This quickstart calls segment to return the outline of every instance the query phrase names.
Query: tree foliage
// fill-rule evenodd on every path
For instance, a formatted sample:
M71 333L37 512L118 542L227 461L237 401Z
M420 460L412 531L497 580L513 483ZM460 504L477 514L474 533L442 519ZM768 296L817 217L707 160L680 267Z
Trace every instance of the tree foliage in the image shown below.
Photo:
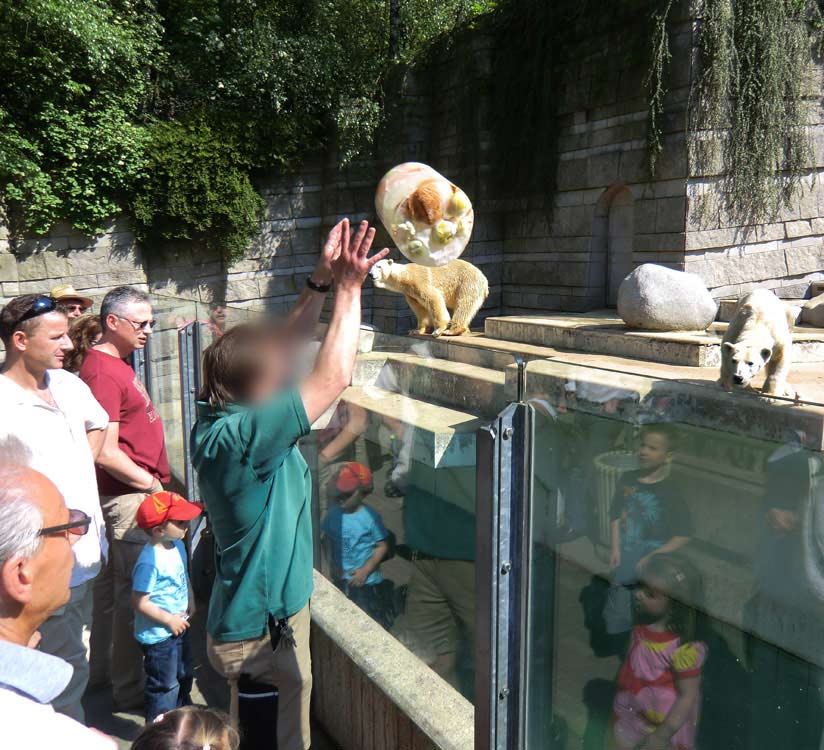
M126 1L118 2L59 0L0 0L0 193L18 227L44 233L56 220L68 220L81 230L93 233L120 208L120 196L129 192L143 167L144 132L138 122L147 84L146 61L154 56L161 28L148 3Z
M493 7L494 3L469 0L120 0L0 0L0 201L15 231L46 232L55 221L66 220L89 235L100 231L108 218L125 209L134 215L140 235L155 244L161 239L197 237L231 257L237 256L257 229L260 202L251 185L256 169L290 166L334 139L342 162L351 159L370 143L383 117L383 85L394 66L414 61L434 39ZM396 14L397 49L390 48L390 8Z
M436 41L489 13L498 37L492 68L492 129L510 184L530 187L553 172L555 71L573 29L616 23L645 39L650 111L650 152L652 163L661 147L659 128L667 95L669 18L674 0L618 0L608 4L585 0L289 0L0 0L0 208L14 231L44 232L60 219L91 235L101 230L109 218L125 209L135 217L139 234L153 249L169 238L196 238L231 258L241 253L258 226L261 202L253 187L257 170L291 167L308 153L333 144L342 163L370 146L385 114L384 87L397 67L417 63ZM789 199L809 161L807 82L812 53L823 39L820 0L704 0L698 38L701 64L693 95L692 146L698 168L723 174L726 208L751 223L774 213Z

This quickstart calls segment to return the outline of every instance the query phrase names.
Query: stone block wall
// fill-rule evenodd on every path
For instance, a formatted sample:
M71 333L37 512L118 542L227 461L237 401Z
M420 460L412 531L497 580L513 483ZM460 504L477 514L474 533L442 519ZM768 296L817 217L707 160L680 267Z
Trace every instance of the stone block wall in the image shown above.
M755 288L769 288L784 298L801 299L809 296L811 283L824 278L824 134L824 119L821 108L824 77L824 65L818 65L814 79L817 86L808 100L809 130L813 146L809 171L789 206L783 207L773 222L756 225L742 225L723 210L713 210L719 203L723 183L715 167L700 169L697 160L692 159L687 186L687 219L685 229L685 269L699 274L716 297L737 297Z
M506 215L503 306L507 313L525 313L548 310L586 311L614 304L619 281L639 263L652 262L683 269L685 240L687 158L685 132L686 105L689 92L692 27L687 3L673 10L670 31L672 60L666 116L662 124L663 146L653 179L650 174L647 138L648 104L646 83L649 39L632 39L625 28L612 26L594 35L586 32L573 46L558 75L558 159L555 197L532 195L520 209ZM646 11L639 9L639 24Z
M814 147L814 161L798 195L774 222L745 226L699 209L701 199L720 194L722 179L718 169L701 173L690 153L687 137L687 106L691 81L698 59L699 5L683 0L672 12L669 28L671 54L665 115L662 121L663 147L653 178L648 169L647 134L647 58L627 53L632 41L620 30L605 34L587 34L576 44L573 56L563 64L558 95L558 165L554 200L532 195L505 216L503 309L507 313L525 313L556 309L578 311L614 305L616 287L621 278L640 263L652 262L700 274L715 298L736 297L756 287L766 287L787 298L803 298L810 295L810 283L824 277L824 123L821 112L824 66L816 67L809 99L809 126Z
M696 53L696 13L689 0L681 0L670 16L669 92L662 121L663 149L653 178L647 167L649 34L630 33L648 17L648 8L638 5L638 19L571 30L573 41L554 75L557 149L554 189L543 194L514 190L503 200L492 178L501 157L492 141L490 87L497 38L481 27L436 50L427 66L401 72L386 85L393 110L372 157L338 170L334 151L306 161L297 173L262 176L258 184L267 205L259 232L242 257L229 266L191 243L178 243L149 254L137 245L126 217L117 218L100 238L85 238L60 224L46 236L19 240L12 246L6 234L0 232L0 302L23 291L44 291L57 282L69 282L98 301L110 287L131 282L159 296L182 298L203 306L212 299L225 299L230 306L279 313L288 309L303 289L327 231L341 216L374 221L373 190L385 170L404 160L426 161L466 190L476 207L476 228L464 258L478 265L490 280L490 295L475 324L490 314L589 310L614 304L618 282L639 263L654 262L699 273L716 297L735 296L756 286L766 286L787 297L804 297L810 282L824 278L824 187L811 174L803 194L775 223L743 227L698 213L698 197L719 189L719 174L699 174L690 160L686 132L689 89ZM411 329L414 317L400 295L373 289L368 281L364 291L364 320L391 334ZM824 126L816 110L812 126L816 144L815 175L824 168ZM389 244L387 234L380 230L375 245Z

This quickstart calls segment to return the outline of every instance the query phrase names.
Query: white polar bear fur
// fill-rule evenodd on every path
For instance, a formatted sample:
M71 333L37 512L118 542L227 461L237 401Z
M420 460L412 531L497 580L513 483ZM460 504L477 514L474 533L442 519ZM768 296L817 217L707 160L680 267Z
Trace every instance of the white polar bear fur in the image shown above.
M762 388L764 395L791 396L795 395L787 382L792 356L792 332L799 309L788 306L771 291L764 289L757 289L740 298L734 314L722 341L721 386L730 391L734 386L749 387L753 379L762 369L766 368L766 379Z
M369 272L375 287L403 294L417 318L417 327L412 333L424 334L431 328L433 336L457 336L468 332L470 324L488 295L489 291L488 281L482 272L472 264L462 260L454 260L442 266L428 267L417 264L397 263L390 259L385 259L378 262Z

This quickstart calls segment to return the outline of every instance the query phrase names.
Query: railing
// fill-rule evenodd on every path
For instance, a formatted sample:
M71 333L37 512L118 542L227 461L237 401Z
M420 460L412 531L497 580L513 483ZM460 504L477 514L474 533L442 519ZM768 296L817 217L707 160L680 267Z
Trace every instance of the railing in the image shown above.
M695 748L818 747L824 715L824 616L824 494L821 490L824 406L813 401L792 402L724 392L713 382L669 379L613 369L588 367L576 357L534 358L525 363L494 346L390 336L365 330L353 384L302 445L315 481L316 566L406 646L476 704L476 748L601 748L612 732L616 677L629 644L625 635L606 632L621 610L628 617L626 592L610 586L617 576L630 585L640 574L610 568L612 522L618 517L625 528L629 517L619 498L637 495L640 440L649 433L664 441L671 472L662 491L668 519L652 534L688 537L689 542L677 553L694 586L682 604L698 613L707 656L701 671L702 695ZM175 477L193 493L194 484L184 439L193 421L200 353L213 335L203 305L161 299L159 320L170 320L153 335L149 363L151 392L164 418ZM364 500L395 539L380 572L385 580L370 599L349 582L334 540L347 518L336 505L329 483L341 461L357 461L371 468L375 490ZM247 319L248 311L229 311L229 318ZM652 707L647 728L664 712Z

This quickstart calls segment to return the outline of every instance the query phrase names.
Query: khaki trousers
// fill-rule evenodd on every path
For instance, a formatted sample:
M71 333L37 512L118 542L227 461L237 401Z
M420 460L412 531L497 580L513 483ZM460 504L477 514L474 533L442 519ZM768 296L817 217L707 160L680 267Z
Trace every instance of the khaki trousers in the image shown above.
M474 562L432 559L416 561L408 587L405 613L396 621L392 632L420 658L452 685L458 687L457 669L459 652L474 654L475 636L475 566Z
M109 561L95 582L94 591L94 626L91 639L91 684L99 685L111 682L113 699L116 708L137 708L143 705L144 674L143 669L143 654L134 636L134 611L131 605L132 571L139 555L143 548L142 544L121 540L115 540L110 543Z
M136 511L148 492L136 492L118 496L100 496L110 549L108 562L95 583L94 598L94 626L91 639L91 685L111 684L115 709L138 708L143 705L144 672L142 651L134 637L134 611L131 605L132 574L137 558L150 537L136 525ZM158 482L156 489L163 489Z
M273 685L279 690L277 745L273 739L272 747L278 750L309 750L311 744L310 721L310 701L312 686L312 678L310 648L310 607L308 603L304 608L288 619L293 630L296 646L291 648L281 639L276 650L272 650L269 634L257 639L232 642L221 642L208 637L207 650L209 661L218 672L228 679L231 691L230 713L233 721L237 725L238 711L238 681L241 674L247 674L251 679Z
M51 702L55 710L66 715L82 724L86 723L81 700L89 680L89 664L86 646L83 639L84 629L91 629L92 623L93 581L88 581L70 589L70 599L67 604L54 612L39 628L42 638L39 648L42 652L56 656L68 662L74 669L73 676L64 691Z

